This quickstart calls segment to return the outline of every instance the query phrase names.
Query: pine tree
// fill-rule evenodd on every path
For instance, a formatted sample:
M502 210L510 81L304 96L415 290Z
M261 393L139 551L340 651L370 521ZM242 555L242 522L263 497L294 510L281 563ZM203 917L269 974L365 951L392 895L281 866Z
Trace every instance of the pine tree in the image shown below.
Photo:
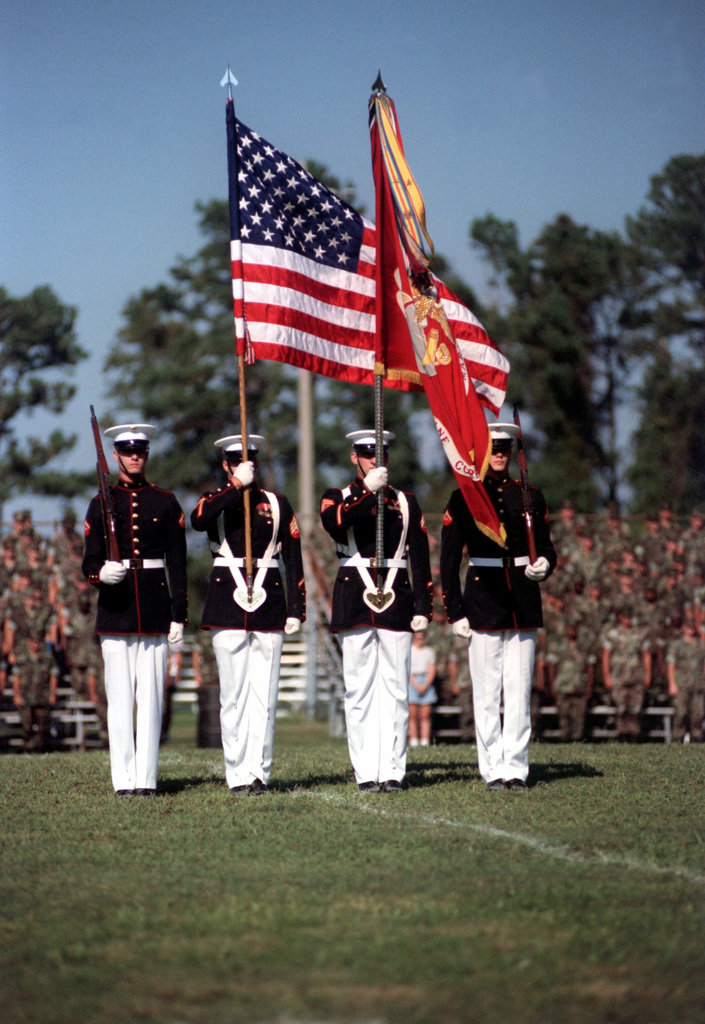
M83 492L89 483L87 477L46 469L47 464L58 455L71 449L77 438L54 429L48 437L29 436L20 440L18 422L23 415L41 409L60 414L75 392L75 387L67 380L74 368L87 355L76 341L74 326L77 310L61 303L49 286L40 286L24 297L12 297L0 286L0 473L3 483L3 497L5 501L15 493L35 492L69 497Z

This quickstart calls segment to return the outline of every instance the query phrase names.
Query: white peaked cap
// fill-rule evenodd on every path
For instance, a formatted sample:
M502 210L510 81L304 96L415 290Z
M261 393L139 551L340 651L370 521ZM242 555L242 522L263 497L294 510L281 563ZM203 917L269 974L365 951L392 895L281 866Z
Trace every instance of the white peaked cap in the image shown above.
M515 423L489 422L488 426L491 434L492 440L512 440L519 433L519 429Z
M353 445L372 445L376 444L376 439L374 430L365 429L349 432L344 436L351 441ZM395 439L396 435L392 431L383 430L383 442L386 443Z
M114 426L105 430L104 435L112 439L114 443L136 441L149 442L150 438L156 433L156 429L153 425L138 423L136 424L126 424Z
M231 452L242 451L243 447L242 433L235 435L230 435L219 439L214 442L215 447L222 448L224 452ZM248 449L259 450L259 444L263 443L265 439L263 436L254 434L247 434L247 441Z

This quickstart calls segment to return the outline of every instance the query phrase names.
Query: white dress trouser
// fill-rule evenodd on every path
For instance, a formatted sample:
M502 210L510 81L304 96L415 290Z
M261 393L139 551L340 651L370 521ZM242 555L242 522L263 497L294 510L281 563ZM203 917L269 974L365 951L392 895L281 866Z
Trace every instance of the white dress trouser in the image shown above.
M115 790L156 789L165 677L167 669L168 647L166 636L116 635L101 635L101 647L105 670L105 685L108 703L107 713L112 781ZM137 707L135 737L135 703Z
M514 779L526 781L529 769L528 755L531 730L530 715L530 702L536 639L536 630L509 630L498 632L481 632L473 630L469 646L469 662L472 684L479 771L485 782ZM504 722L500 717L500 702L504 696Z
M256 777L266 785L270 776L273 754L275 719L284 632L260 632L240 630L221 629L211 631L213 648L218 667L221 697L221 727L227 785L231 787L249 785Z
M366 627L359 627L353 630L341 631L345 696L345 711L349 753L357 782L382 782L390 780L402 781L405 773L408 719L408 682L410 673L411 633Z

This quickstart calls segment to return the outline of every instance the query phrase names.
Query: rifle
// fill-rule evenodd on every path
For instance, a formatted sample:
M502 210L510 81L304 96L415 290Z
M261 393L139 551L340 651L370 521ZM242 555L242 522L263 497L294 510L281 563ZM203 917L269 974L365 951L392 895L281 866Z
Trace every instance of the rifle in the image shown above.
M97 460L97 474L107 555L109 560L120 562L121 557L117 540L114 505L111 490L110 475L106 458L104 452L100 431L93 405L90 405L91 422L96 450Z
M529 557L532 564L537 560L533 521L533 511L528 473L518 410L516 402L514 403L513 412L515 424L517 428L517 449L520 472L520 478L522 493Z

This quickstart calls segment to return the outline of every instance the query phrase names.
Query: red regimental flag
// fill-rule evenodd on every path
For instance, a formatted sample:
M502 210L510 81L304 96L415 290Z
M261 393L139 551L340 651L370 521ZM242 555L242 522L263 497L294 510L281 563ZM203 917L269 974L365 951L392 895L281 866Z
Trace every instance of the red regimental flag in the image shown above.
M370 123L373 169L376 191L377 230L376 303L377 325L377 371L389 376L422 381L443 447L470 511L481 531L502 545L506 535L482 483L491 454L491 442L483 405L497 414L504 398L509 366L468 309L462 317L460 301L430 273L412 275L409 268L418 255L405 253L397 226L394 195L381 153L386 142L380 136L379 120L375 115L376 95L370 101ZM402 157L401 138L393 140Z

